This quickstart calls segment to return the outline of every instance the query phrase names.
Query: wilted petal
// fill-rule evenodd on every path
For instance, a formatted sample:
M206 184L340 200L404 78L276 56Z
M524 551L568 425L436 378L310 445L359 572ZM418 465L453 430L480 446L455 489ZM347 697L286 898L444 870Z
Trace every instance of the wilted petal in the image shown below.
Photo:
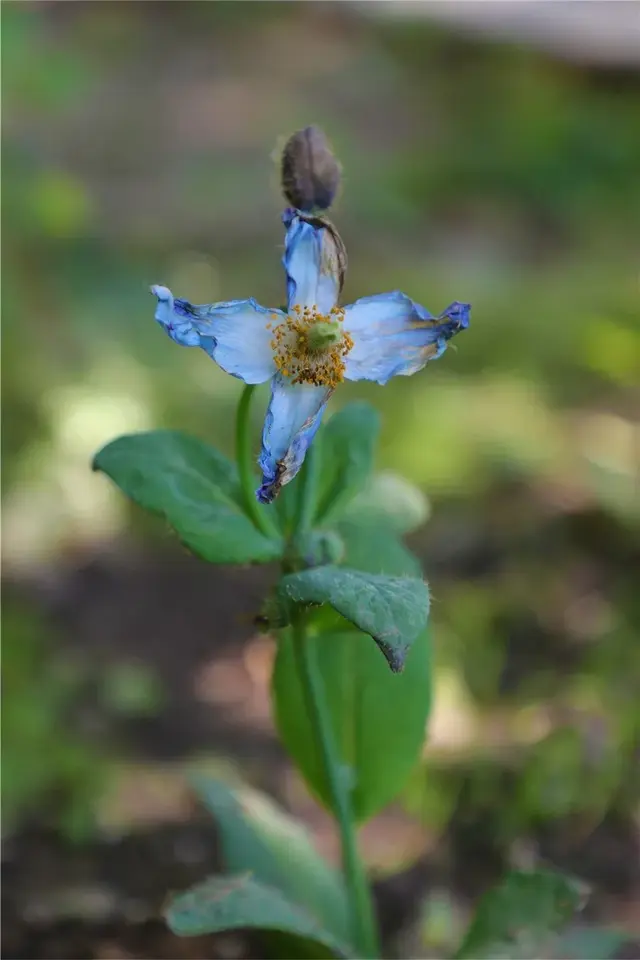
M151 286L151 292L157 297L157 305L155 315L156 320L176 343L186 346L201 346L201 337L193 322L192 310L184 310L184 301L176 301L168 288L160 285Z
M340 290L342 273L341 254L333 232L315 217L312 223L298 216L295 211L289 211L282 217L287 229L283 262L287 276L287 294L289 311L296 305L303 307L315 307L318 313L327 314L336 305Z
M347 380L368 379L384 384L394 375L410 375L420 370L429 360L439 357L445 350L449 339L469 324L470 305L455 302L436 319L421 306L399 291L363 298L345 308L344 329L353 337L354 345L345 359Z
M262 383L270 379L275 372L271 344L272 332L266 327L275 325L285 317L281 311L264 308L251 299L224 302L202 305L194 305L185 300L174 299L169 288L155 285L152 290L158 301L155 317L174 341L184 346L200 346L215 360L222 369L250 384Z
M282 486L292 480L301 468L306 453L320 424L326 404L332 392L329 387L294 384L278 375L272 382L272 394L265 418L259 464L263 474L261 486L257 492L258 500L267 504L274 499Z

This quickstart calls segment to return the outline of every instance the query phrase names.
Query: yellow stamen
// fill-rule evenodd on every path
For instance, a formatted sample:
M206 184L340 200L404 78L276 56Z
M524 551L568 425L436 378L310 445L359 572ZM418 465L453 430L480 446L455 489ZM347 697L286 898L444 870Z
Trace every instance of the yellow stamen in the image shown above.
M274 328L271 344L277 369L284 376L290 377L293 383L317 385L333 388L344 379L345 367L344 359L353 346L353 339L341 328L338 339L322 347L322 336L308 335L317 324L324 324L323 331L344 319L344 309L334 306L328 314L320 314L315 306L302 308L295 304L290 314Z

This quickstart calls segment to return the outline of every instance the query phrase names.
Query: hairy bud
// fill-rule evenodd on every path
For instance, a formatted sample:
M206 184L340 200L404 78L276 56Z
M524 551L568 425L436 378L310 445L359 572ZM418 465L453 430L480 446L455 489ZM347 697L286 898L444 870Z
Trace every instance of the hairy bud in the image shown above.
M326 210L331 206L340 184L341 168L331 150L324 134L319 127L310 126L293 134L286 143L282 154L281 167L281 175L282 189L286 199L296 209L308 213L315 209Z

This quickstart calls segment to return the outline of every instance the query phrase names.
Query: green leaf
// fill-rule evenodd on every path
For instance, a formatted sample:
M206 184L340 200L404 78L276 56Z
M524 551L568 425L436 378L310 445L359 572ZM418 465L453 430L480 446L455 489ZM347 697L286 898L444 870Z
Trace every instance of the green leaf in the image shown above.
M419 527L429 518L429 504L421 490L401 476L390 471L374 474L363 490L349 504L349 520L361 523L370 523L382 522L396 534L405 534Z
M288 575L281 580L277 589L279 598L285 608L295 604L329 604L346 619L375 639L393 672L400 672L403 668L407 654L413 642L426 625L429 608L429 597L427 585L422 579L369 574L357 570L328 565Z
M348 940L350 935L346 896L342 877L323 860L312 845L303 826L277 807L265 795L244 787L233 788L209 777L198 776L193 779L195 788L215 819L220 831L224 864L229 873L251 870L255 879L279 889L294 902L310 911L324 927L341 939Z
M325 945L336 958L350 956L350 948L327 931L304 909L292 903L278 890L261 883L244 874L227 877L212 877L174 898L165 911L165 917L171 930L178 936L197 936L229 929L254 929L280 931Z
M218 451L199 440L176 431L161 430L152 432L123 436L110 443L96 454L92 469L103 471L133 500L143 507L164 517L189 549L207 561L217 563L267 562L278 558L282 551L282 542L267 538L255 528L243 511L240 487L235 466Z
M345 630L339 634L310 633L307 639L322 678L327 706L335 739L342 761L349 772L355 816L362 821L374 815L391 801L404 786L421 754L431 702L430 644L425 630L413 644L402 674L392 674L367 635L352 629L342 620ZM296 658L291 635L287 631L279 641L272 683L275 719L282 740L316 796L331 810L331 803L317 746L315 732L311 725L298 675Z
M613 957L628 940L627 936L616 930L591 926L576 926L563 933L553 942L553 956L559 960L608 960Z
M344 545L345 554L344 562L347 566L366 573L421 578L422 572L419 561L405 546L389 527L379 522L352 521L350 512L349 519L341 522L337 528Z
M338 515L349 501L364 485L372 469L374 450L380 427L380 418L376 410L366 403L358 402L348 405L332 417L322 431L319 438L322 460L318 488L318 500L315 520L324 522Z
M483 896L461 946L456 954L456 960L493 960L540 956L542 951L582 905L583 891L574 880L553 871L515 872L509 874L498 886Z
M422 573L419 561L387 526L378 522L352 521L350 511L349 520L342 520L336 528L344 556L340 559L348 567L368 573L421 578ZM326 605L314 613L313 618L315 622L322 621L322 632L341 632L349 628L348 622L330 607ZM337 563L338 559L325 559L325 563Z

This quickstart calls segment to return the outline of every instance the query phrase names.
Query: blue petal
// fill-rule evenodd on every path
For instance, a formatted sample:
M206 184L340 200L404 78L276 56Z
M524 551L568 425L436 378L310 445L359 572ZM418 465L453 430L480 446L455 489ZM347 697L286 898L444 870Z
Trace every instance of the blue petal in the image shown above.
M362 298L345 308L344 329L350 333L354 341L354 346L345 358L346 370L345 375L348 380L368 379L384 384L394 375L410 375L420 370L430 360L442 355L450 338L469 325L470 304L454 302L436 319L421 306L399 291L389 293Z
M288 210L282 217L287 230L283 263L287 276L287 295L289 311L296 305L314 307L322 314L327 314L336 305L340 289L340 274L338 254L336 244L330 231L316 223L311 223L299 217L295 211Z
M256 495L260 502L269 503L276 497L281 487L292 480L301 468L306 453L320 424L326 404L332 392L331 388L304 384L292 384L290 380L278 376L273 379L271 399L266 413L262 439L262 448L259 464L263 474L262 483Z
M188 312L183 309L181 301L175 301L169 289L163 286L151 286L151 291L158 300L155 315L156 320L176 343L186 346L201 346L200 336L193 324Z
M175 342L185 346L200 346L215 360L222 369L250 384L262 383L270 379L276 371L270 344L273 332L266 327L285 319L280 310L270 310L259 305L252 299L195 306L184 300L174 299L169 288L155 285L152 290L158 301L155 318Z

